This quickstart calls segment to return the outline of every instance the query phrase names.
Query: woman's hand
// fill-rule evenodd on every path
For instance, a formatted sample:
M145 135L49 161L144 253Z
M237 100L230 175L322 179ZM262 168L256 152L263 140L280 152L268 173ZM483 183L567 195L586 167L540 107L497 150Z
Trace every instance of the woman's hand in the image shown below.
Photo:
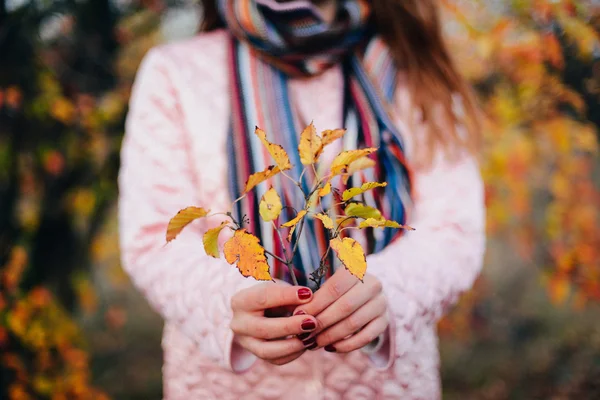
M382 291L381 282L374 276L366 274L362 283L355 277L344 269L340 269L315 293L310 303L298 307L294 314L315 315L317 320L317 328L307 336L305 343L316 337L316 343L308 348L312 350L324 346L326 351L345 353L360 349L374 340L389 326L387 314L388 303Z
M265 316L271 314L273 310L287 309L308 303L313 297L312 291L304 287L295 287L280 283L267 283L239 291L231 300L231 307L233 311L233 318L230 326L235 335L233 341L259 358L273 364L281 365L291 362L300 356L305 350L305 345L295 336L312 332L317 327L315 318L309 315L300 315L285 317L270 318Z

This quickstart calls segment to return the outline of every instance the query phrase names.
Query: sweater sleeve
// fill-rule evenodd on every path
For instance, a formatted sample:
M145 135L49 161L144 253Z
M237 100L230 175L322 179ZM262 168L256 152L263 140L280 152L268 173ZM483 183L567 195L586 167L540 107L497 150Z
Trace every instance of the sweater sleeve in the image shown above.
M379 278L383 285L390 309L390 329L382 339L387 343L371 357L376 364L387 367L409 350L423 327L435 324L449 306L454 303L460 293L470 288L481 269L485 245L485 214L483 186L477 163L472 157L466 156L452 163L439 155L430 169L414 171L414 207L408 223L416 229L393 242L382 251L368 256L369 273Z
M131 99L121 156L119 214L120 238L123 266L137 287L144 293L151 305L169 324L173 324L197 343L201 352L210 360L232 370L231 355L233 334L229 327L232 316L229 299L238 291L257 282L245 278L234 268L221 259L214 259L205 254L202 244L202 234L211 224L217 224L221 220L211 222L197 221L186 228L174 241L166 245L165 234L168 221L179 210L191 205L202 206L207 204L208 197L215 188L204 188L192 167L189 140L182 119L178 95L170 75L171 67L168 59L159 50L152 50L145 58L138 72Z

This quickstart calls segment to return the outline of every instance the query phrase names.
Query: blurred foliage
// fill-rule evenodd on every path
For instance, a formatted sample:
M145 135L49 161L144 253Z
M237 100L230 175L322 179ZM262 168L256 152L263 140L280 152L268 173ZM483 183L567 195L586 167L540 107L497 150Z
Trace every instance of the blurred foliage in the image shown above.
M143 4L132 4L126 9L116 10L113 4L103 0L72 2L30 2L8 12L5 2L0 2L0 173L0 346L0 398L17 399L102 399L108 396L90 385L89 355L77 316L105 311L108 324L122 325L123 316L115 309L101 310L91 280L89 265L101 258L106 251L100 229L117 196L116 180L119 163L118 155L131 83L142 56L155 42L159 9L152 9Z
M501 294L508 305L497 311L489 275L483 276L476 286L440 324L442 336L456 344L465 343L480 357L463 361L481 367L469 375L459 368L443 371L460 398L494 399L515 398L589 398L599 391L600 338L594 336L594 323L575 325L572 314L581 317L600 300L600 211L598 139L600 120L600 8L591 1L543 0L514 0L505 2L444 0L445 25L455 60L479 93L486 115L486 145L482 164L487 187L489 240L511 243L501 251L502 263L517 262L512 253L534 267L552 305L537 305L538 320L525 311L533 302L524 298L533 290L525 286ZM101 315L100 321L114 331L123 327L127 320L124 310L103 300L92 264L111 264L107 286L122 285L125 279L119 269L114 226L106 232L103 226L115 203L118 154L131 84L141 58L150 47L162 40L159 28L165 5L159 0L145 0L138 2L81 1L27 2L9 11L6 0L0 0L0 301L0 398L15 399L102 399L108 396L92 385L89 337L84 322L88 316ZM544 324L570 327L567 332L534 346L527 339L548 331ZM505 362L507 357L523 357L520 366ZM114 336L104 335L101 343L112 342ZM507 318L501 323L493 318L499 314ZM490 349L505 353L504 359Z

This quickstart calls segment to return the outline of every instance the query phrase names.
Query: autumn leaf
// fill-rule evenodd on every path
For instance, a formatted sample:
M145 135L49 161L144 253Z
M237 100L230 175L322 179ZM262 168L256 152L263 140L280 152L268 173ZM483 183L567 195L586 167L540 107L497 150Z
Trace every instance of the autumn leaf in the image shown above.
M235 263L242 275L246 277L251 276L257 280L265 281L272 280L266 258L264 248L261 246L258 238L244 229L238 229L235 233L224 245L224 255L227 262L232 265Z
M356 203L351 203L346 207L344 212L348 216L352 216L361 218L366 219L372 218L377 220L382 219L381 212L376 208Z
M388 186L386 182L381 183L377 182L368 182L361 185L361 187L357 187L348 189L343 192L342 197L343 201L347 201L352 198L369 190L379 187L383 187Z
M203 241L204 247L206 254L215 258L219 258L218 241L218 237L220 233L224 228L228 226L229 222L224 220L220 225L214 228L208 230L203 236Z
M319 149L317 152L317 159L324 149L324 147L332 143L336 140L340 138L346 133L346 129L335 129L333 130L326 130L321 133L321 144Z
M291 228L289 233L287 237L288 242L290 242L294 231L295 231L296 225L306 216L307 212L306 210L301 210L296 216L296 217L289 221L284 224L281 225L281 227Z
M343 151L336 156L332 162L331 167L331 171L333 175L338 175L345 172L349 165L358 160L371 154L377 150L376 148L367 148L363 149Z
M331 183L329 182L327 182L319 191L318 193L319 197L323 197L331 193Z
M255 134L259 137L261 141L275 161L278 168L282 171L288 170L292 168L292 164L291 163L288 155L282 146L269 142L266 137L266 133L260 128L256 127L255 130Z
M332 130L326 130L321 133L321 136L322 146L325 146L329 144L342 137L346 133L346 129L336 129Z
M346 237L342 239L336 238L330 240L330 247L336 254L338 258L349 272L358 278L362 281L366 272L367 263L363 248L361 246L358 242L351 238Z
M346 216L340 216L342 217L338 217L335 222L338 229L353 225L356 218L352 217L353 218L350 218Z
M326 229L333 229L334 227L333 222L330 217L324 214L320 213L316 214L315 213L314 217L322 221L323 224Z
M389 220L369 218L360 223L359 226L361 229L370 227L373 228L391 228L411 230L416 230L409 226L400 224L395 221Z
M350 163L345 172L342 180L344 184L347 184L348 180L350 176L359 171L371 168L375 166L376 164L375 160L366 157L362 157L351 163Z
M316 129L311 121L311 124L305 128L301 134L300 138L300 142L298 147L298 151L300 156L301 163L304 165L308 165L313 164L317 161L318 157L321 147L322 142L320 137L316 133Z
M244 193L248 192L256 186L266 180L278 174L281 170L276 166L273 165L268 167L264 170L251 175L246 182Z
M264 221L269 222L275 220L280 214L282 209L282 205L281 200L277 192L274 188L270 188L262 197L259 206L259 211L261 216Z
M169 242L177 237L182 230L186 226L195 220L199 218L205 217L210 211L205 209L201 207L195 207L191 206L181 210L170 220L167 228L166 241Z

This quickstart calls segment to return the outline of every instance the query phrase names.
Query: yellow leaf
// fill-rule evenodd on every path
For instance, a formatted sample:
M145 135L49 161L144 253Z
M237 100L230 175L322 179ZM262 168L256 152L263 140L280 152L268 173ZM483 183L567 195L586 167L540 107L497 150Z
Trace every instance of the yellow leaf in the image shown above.
M346 129L335 129L333 130L326 130L321 133L321 142L319 150L317 152L317 159L323 151L324 147L332 143L336 140L340 138L346 133Z
M244 193L246 193L262 182L278 174L281 170L276 166L273 165L268 167L264 170L251 175L246 182Z
M287 239L289 243L291 240L297 224L304 218L307 213L307 211L305 210L301 210L296 216L295 218L280 226L283 227L289 227L291 228L289 233L288 234Z
M233 265L235 263L242 275L246 277L251 276L258 280L272 280L266 258L264 248L261 246L258 238L244 229L240 229L235 232L234 236L227 241L224 246L224 252L225 258L228 263Z
M364 148L366 149L344 151L338 154L334 159L331 165L331 171L333 175L338 175L345 172L349 165L358 160L371 154L377 150L376 148Z
M281 225L281 227L294 227L307 213L307 211L305 210L301 210L296 216L295 218Z
M342 137L346 133L346 129L336 129L332 130L326 130L321 133L321 137L322 145L323 147L329 144Z
M364 157L353 162L349 165L345 174L344 173L343 182L346 185L350 176L359 171L370 168L374 167L376 164L375 160L370 158Z
M343 201L346 201L356 196L374 188L379 187L383 187L388 186L386 182L381 183L377 182L369 182L362 184L361 188L357 187L348 189L343 192L342 197Z
M382 215L381 215L380 211L375 208L368 206L360 204L354 203L350 203L345 209L345 214L348 216L352 216L361 218L366 219L372 218L378 220L382 219Z
M215 258L219 258L218 241L218 237L220 233L224 228L228 226L229 223L227 221L223 221L220 225L214 228L208 230L203 236L203 241L204 247L206 254Z
M361 280L363 279L366 272L366 268L367 266L365 254L360 244L353 239L347 237L343 239L337 238L330 240L331 249L335 252L338 258L349 272Z
M321 139L316 133L316 129L311 121L311 124L305 128L301 134L298 149L302 165L308 165L313 164L317 161L318 157L321 147Z
M278 168L282 171L288 170L292 168L292 166L288 155L282 146L269 142L266 137L266 133L260 128L256 127L255 130L255 134L259 137L261 141L275 161Z
M327 182L319 191L318 193L319 197L323 197L331 193L331 183L329 182Z
M180 210L169 222L167 229L166 237L166 241L169 242L177 237L182 230L186 226L195 220L199 218L205 217L210 211L205 209L201 207L187 207L187 208Z
M315 214L314 217L322 221L323 224L325 228L330 229L334 229L333 222L330 217L324 214L318 213L319 214Z
M264 221L269 222L275 220L280 214L282 209L282 205L281 200L277 192L274 188L270 188L262 197L259 206L259 211L261 216Z
M354 224L355 218L349 218L346 216L340 216L342 217L338 217L335 222L339 229L340 228L341 228L349 226Z
M405 225L400 224L395 221L389 220L382 220L384 219L378 220L373 218L369 218L359 224L359 228L366 228L370 227L375 228L393 228L411 230L415 230L412 227Z

